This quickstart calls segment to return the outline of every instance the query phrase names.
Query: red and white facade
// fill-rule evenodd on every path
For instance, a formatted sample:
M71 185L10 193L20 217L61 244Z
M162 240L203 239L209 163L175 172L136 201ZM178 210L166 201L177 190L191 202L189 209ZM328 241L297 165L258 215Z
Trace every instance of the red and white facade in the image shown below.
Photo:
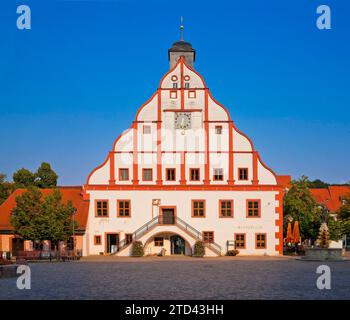
M83 255L89 255L114 253L121 256L130 255L132 245L126 245L135 239L143 242L146 254L157 254L165 249L165 255L180 253L191 255L196 240L203 239L206 244L206 256L222 255L236 246L241 255L282 255L283 232L282 227L282 203L284 188L279 177L263 163L251 140L236 128L227 109L214 99L201 75L192 68L187 54L179 52L173 67L161 79L159 87L150 99L140 107L130 128L121 134L116 140L103 163L91 172L84 187L84 198L91 200L83 243Z

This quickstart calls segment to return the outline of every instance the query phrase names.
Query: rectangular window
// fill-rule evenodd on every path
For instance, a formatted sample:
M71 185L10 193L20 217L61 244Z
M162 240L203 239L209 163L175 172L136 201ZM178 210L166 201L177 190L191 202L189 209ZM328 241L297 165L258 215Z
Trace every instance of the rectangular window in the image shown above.
M248 180L248 168L239 168L238 171L238 180Z
M192 99L195 98L196 98L196 91L192 90L189 90L188 93L188 98Z
M132 233L126 233L125 236L125 244L129 244L132 243L133 235Z
M190 181L199 181L200 179L200 169L198 168L191 168L190 171Z
M178 88L178 83L176 82L173 83L173 88L176 89Z
M266 234L264 233L260 233L256 234L256 249L266 249Z
M97 235L95 236L94 237L94 245L101 245L101 236Z
M192 217L205 217L205 200L192 200Z
M247 200L247 217L260 217L260 211L261 209L260 200Z
M143 181L152 181L153 179L153 170L151 169L143 169Z
M164 244L164 238L162 237L155 237L154 240L154 245L157 246L163 246Z
M96 200L95 215L97 217L108 217L108 200Z
M185 89L189 89L190 87L190 83L186 82L185 85Z
M223 181L223 169L221 168L215 168L214 171L213 180L216 181Z
M212 231L203 231L203 240L204 242L208 242L210 243L214 242L214 232Z
M171 90L170 93L170 99L177 99L177 91Z
M149 125L144 125L143 128L143 134L150 134L151 132L151 126Z
M175 172L176 174L176 172L175 168L167 168L166 171L166 180L169 181L175 181L176 177Z
M245 249L245 234L235 234L235 248L238 249Z
M129 169L127 168L120 168L119 171L119 180L122 181L128 181L129 179Z
M130 200L118 200L117 203L117 212L118 217L130 217L131 215L131 204Z
M227 217L233 217L233 200L219 200L220 210L220 217L226 218Z
M220 134L221 136L222 132L222 126L215 126L215 132L216 134Z

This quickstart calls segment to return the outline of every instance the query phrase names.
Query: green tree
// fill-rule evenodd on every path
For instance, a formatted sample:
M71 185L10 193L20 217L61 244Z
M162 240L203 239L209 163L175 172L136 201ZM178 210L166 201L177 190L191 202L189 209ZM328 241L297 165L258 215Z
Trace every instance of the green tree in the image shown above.
M26 188L34 185L35 177L35 175L30 171L24 168L23 168L21 169L20 169L13 174L13 180L16 188Z
M58 176L52 168L50 164L43 161L35 174L35 184L40 188L52 188L56 186L57 186L57 182Z
M307 176L303 176L298 180L293 180L291 183L291 187L285 195L283 200L284 206L284 213L285 217L284 222L284 229L286 230L287 225L289 217L292 217L294 221L299 221L300 231L301 237L315 240L317 238L320 225L321 225L322 219L321 211L318 205L315 200L312 196L309 189L309 182Z
M315 179L317 180L309 181L308 184L309 188L327 188L330 184L327 183L320 180L321 179Z
M31 187L25 192L16 198L16 207L12 210L11 223L13 225L15 234L22 236L24 239L41 242L44 240L49 240L54 242L67 240L72 234L73 230L73 215L75 210L70 201L63 203L61 194L58 189L53 190L50 194L43 198L40 190L36 187ZM74 228L77 228L77 224L74 220Z
M339 208L338 212L337 212L340 219L349 219L350 217L350 195L346 195L348 196L344 197L342 206Z
M1 173L0 174L0 205L6 200L13 190L13 184L9 182L6 181L6 175Z

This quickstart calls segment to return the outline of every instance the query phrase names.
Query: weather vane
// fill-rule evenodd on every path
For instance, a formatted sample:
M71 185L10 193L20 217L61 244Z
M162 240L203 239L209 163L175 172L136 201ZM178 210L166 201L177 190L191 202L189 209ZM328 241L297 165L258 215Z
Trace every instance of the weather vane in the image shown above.
M180 41L184 41L183 36L183 32L184 28L183 23L183 18L181 15L180 33Z

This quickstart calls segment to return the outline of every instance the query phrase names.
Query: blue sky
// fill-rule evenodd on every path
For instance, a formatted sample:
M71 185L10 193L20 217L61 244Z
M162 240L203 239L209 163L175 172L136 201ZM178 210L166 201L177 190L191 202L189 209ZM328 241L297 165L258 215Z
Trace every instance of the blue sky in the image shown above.
M149 98L156 89L162 76L168 69L167 50L179 37L179 17L184 15L185 37L197 51L195 67L204 77L214 96L228 108L236 125L253 140L265 163L279 174L291 174L295 179L303 174L313 179L318 178L334 183L342 183L350 180L349 160L350 116L350 1L277 0L213 1L132 1L119 0L99 1L7 0L0 3L0 170L11 178L14 171L22 167L35 170L42 161L50 162L59 175L59 185L78 185L83 183L91 170L102 162L117 136L129 126L141 104ZM32 30L19 31L16 27L16 9L18 4L29 4L32 12ZM332 30L316 29L316 7L326 3L332 8Z

